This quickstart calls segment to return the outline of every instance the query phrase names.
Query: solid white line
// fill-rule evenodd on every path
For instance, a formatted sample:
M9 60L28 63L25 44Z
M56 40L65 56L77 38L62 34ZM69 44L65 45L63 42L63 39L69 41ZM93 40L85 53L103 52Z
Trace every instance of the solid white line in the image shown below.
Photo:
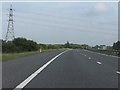
M43 70L52 62L61 55L67 51L65 51L61 53L56 56L49 61L41 67L31 75L21 83L17 86L14 90L17 88L23 88L34 78Z
M97 62L97 64L101 65L102 63L101 62Z
M120 72L118 71L115 72L118 74L120 74Z

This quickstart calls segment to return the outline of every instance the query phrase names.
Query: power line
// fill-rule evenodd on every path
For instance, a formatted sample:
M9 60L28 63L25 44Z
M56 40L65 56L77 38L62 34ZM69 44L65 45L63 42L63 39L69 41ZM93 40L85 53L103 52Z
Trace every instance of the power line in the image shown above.
M66 20L67 21L67 20L71 20L71 21L81 21L81 22L88 22L88 23L91 23L91 22L96 24L97 23L97 24L102 24L102 25L117 25L118 24L112 23L113 22L89 21L89 20L81 19L77 17L61 16L61 15L50 14L50 13L42 13L42 12L40 12L38 13L38 12L30 12L30 11L26 11L26 12L22 13L22 12L19 12L18 14L20 15L20 13L22 13L21 15L25 14L26 13L30 15L31 14L31 15L36 15L36 16L52 17L52 18L58 18L58 19ZM16 13L17 14L17 13ZM25 16L25 15L24 15ZM27 16L28 17L28 16Z
M50 29L50 28L53 28L53 30L56 30L55 28L58 28L62 30L67 30L68 31L90 32L90 33L93 33L94 32L94 33L102 33L102 34L112 34L112 35L116 35L116 33L112 33L112 32L105 32L105 31L96 30L96 29L95 30L94 29L90 29L88 30L88 29L86 29L86 27L72 27L72 26L67 26L63 24L64 25L56 24L55 22L54 24L46 24L46 23L36 23L36 22L24 21L24 20L21 20L22 19L18 20L17 22L22 24L27 24L30 25L31 23L32 27L36 27L36 26L39 26L40 28L43 28L44 25L44 28ZM20 25L20 24L19 24ZM42 26L42 27L41 27Z
M118 24L108 22L104 22L92 21L84 20L79 18L71 17L56 15L55 15L44 13L43 13L29 12L31 11L27 12L29 11L25 12L20 15L20 11L18 14L16 13L17 18L28 19L33 21L37 20L35 21L42 20L43 20L47 22L49 21L50 23L52 20L52 23L56 23L63 24L65 23L74 25L78 26L82 26L87 27L91 26L101 29L110 29L114 30L114 28L112 27L117 27L117 25ZM40 18L32 17L28 16L28 15L32 14L30 15L36 15L40 17ZM82 25L78 22L81 21L82 23ZM26 16L25 13L29 14ZM87 23L87 25L83 24L86 23ZM43 17L41 18L41 16L45 16ZM115 25L116 25L116 26L112 26Z
M18 11L18 14L16 13L17 14L16 17L17 15L16 22L20 23L19 22L18 18L19 19L21 19L19 20L23 19L22 22L23 23L30 24L34 25L45 26L45 28L50 27L57 27L65 29L72 29L77 31L92 32L90 31L95 32L99 32L108 34L109 32L98 31L98 29L105 29L105 27L101 27L106 24L107 25L111 26L112 25L117 25L115 24L102 22L98 22L94 21L95 22L90 22L86 20L81 20L84 21L86 23L90 23L87 25L82 25L75 21L79 21L82 19L71 17L73 18L64 16L56 15L55 15L44 13L28 12L26 12L27 14L34 15L41 17L41 15L45 15L43 16L46 17L44 16L49 17L55 18L53 19L39 18L27 16L24 14L22 13L21 15ZM37 20L39 22L40 21L42 20L45 22L43 23L44 22L40 23L36 23ZM88 29L88 27L92 27L93 29L86 30L86 26ZM97 27L93 24L97 24L96 23L100 25ZM95 28L97 28L96 30L92 30ZM67 23L66 27L65 24L65 23ZM72 26L76 26L77 27L72 27ZM35 23L33 22L34 20L35 22ZM25 21L27 20L28 22ZM49 25L47 24L50 23ZM69 27L67 26L70 25ZM109 33L112 34L114 33ZM52 24L51 22L52 20ZM80 29L81 28L83 29Z
M82 27L87 28L85 27L90 28L96 28L96 30L97 30L101 29L99 30L105 29L111 31L109 30L113 31L117 28L115 26L113 27L101 27L105 24L101 25L97 25L89 23L88 25L88 23L86 24L79 22L70 21L70 20L67 21L55 19L51 19L41 18L37 17L39 18L32 17L22 16L17 16L16 20L21 20L22 18L22 21L37 22L40 23L42 22L44 24L51 24L49 25L53 24L58 26L58 23L60 27L61 26L67 25L65 26L69 25L70 28L72 26L82 28L80 27L84 28Z
M65 23L77 26L81 26L84 27L82 26L87 27L91 27L89 28L94 27L98 28L96 29L102 29L100 30L105 29L110 31L111 30L115 31L114 30L116 29L117 25L118 24L116 24L112 22L113 23L107 22L101 22L93 21L83 20L79 18L72 17L72 18L64 16L56 15L49 14L45 13L47 14L43 13L36 13L32 12L34 13L28 12L25 13L29 14L26 16L25 14L21 14L21 16L19 12L19 15L17 15L18 18L22 18L34 21L42 21L43 20L45 22L55 23L62 24L67 24ZM35 17L31 16L27 16L30 15L31 14L32 15L37 15L40 17L34 16ZM43 14L43 18L42 16Z

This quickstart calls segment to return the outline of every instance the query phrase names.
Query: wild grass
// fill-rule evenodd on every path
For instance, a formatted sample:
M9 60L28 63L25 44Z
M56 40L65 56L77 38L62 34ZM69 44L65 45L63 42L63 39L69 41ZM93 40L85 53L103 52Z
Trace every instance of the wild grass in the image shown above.
M31 51L33 52L28 52L16 53L6 53L0 54L0 57L2 57L2 60L0 60L1 61L3 62L11 60L18 58L32 55L39 54L41 52L37 51Z

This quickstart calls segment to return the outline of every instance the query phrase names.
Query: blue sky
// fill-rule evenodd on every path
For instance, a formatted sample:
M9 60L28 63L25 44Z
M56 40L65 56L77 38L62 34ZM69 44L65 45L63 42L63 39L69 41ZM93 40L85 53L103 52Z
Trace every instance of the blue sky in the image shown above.
M6 10L10 8L10 4L13 4L13 8L15 9L14 15L15 14L14 20L15 19L14 27L15 31L15 36L18 37L23 37L37 41L38 43L53 44L62 44L68 41L72 43L84 44L94 45L99 44L112 45L112 43L118 40L118 3L116 2L113 3L109 2L76 2L63 2L59 3L55 2L43 2L33 2L35 3L27 2L21 2L16 3L3 3L2 6L2 13L3 17L2 22L3 26L2 33L2 37L4 40L7 28L7 15L5 15L9 12Z

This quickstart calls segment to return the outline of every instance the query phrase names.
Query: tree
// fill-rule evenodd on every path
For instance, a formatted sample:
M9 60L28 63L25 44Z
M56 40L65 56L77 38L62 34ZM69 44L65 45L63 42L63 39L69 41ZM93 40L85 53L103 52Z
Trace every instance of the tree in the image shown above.
M39 44L39 48L42 49L47 49L47 45L43 44Z
M68 40L67 42L64 46L66 47L64 48L70 48L70 44Z
M118 56L120 56L120 41L115 42L117 43L113 43L113 47L111 47L115 50L118 50Z
M10 41L6 42L2 40L2 52L9 53L13 52L11 53L15 52L19 52L30 51L35 51L39 49L39 47L37 43L32 40L28 40L24 38L16 38L12 41Z
M82 44L81 46L83 49L87 49L91 47L90 46L86 44Z
M117 43L113 43L113 49L116 50L120 50L120 41L115 42Z
M5 42L6 41L2 41L2 52L8 53L12 52L12 53L16 52L16 48L17 48L15 44L11 41Z

